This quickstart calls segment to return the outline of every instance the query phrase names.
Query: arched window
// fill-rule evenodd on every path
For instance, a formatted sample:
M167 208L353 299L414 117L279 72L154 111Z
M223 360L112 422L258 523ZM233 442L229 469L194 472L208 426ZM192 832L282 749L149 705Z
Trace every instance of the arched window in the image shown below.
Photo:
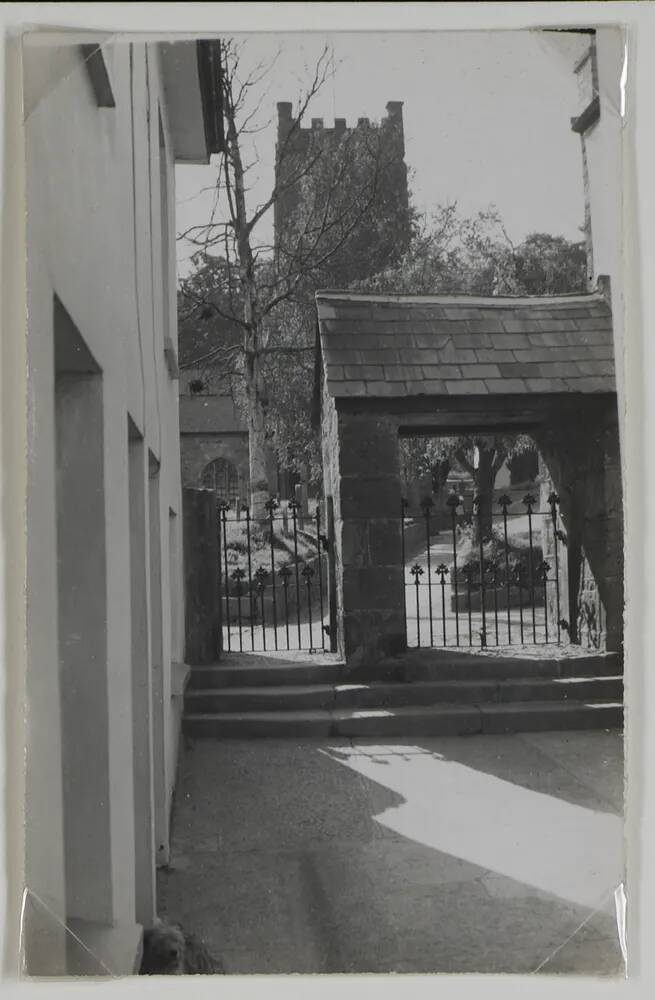
M208 464L205 468L202 475L202 486L215 491L220 498L228 501L233 505L242 495L242 486L240 474L236 466L228 460L221 458L217 458Z

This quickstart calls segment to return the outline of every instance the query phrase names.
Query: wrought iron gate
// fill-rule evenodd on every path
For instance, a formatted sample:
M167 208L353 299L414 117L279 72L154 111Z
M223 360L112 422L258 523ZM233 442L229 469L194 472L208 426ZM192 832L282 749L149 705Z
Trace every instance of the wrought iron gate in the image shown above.
M219 501L219 574L220 590L219 629L222 651L267 652L285 650L306 650L310 652L336 649L336 632L331 609L334 599L330 568L333 557L331 504L316 503L314 515L304 514L295 500L281 502L272 496L265 504L266 517L253 519L248 506Z
M565 538L560 526L559 497L551 492L546 511L535 509L536 498L530 494L517 501L504 494L490 509L478 495L467 512L462 498L452 494L447 501L447 518L439 518L431 497L422 502L422 515L409 517L407 501L403 499L401 514L406 626L408 646L433 646L482 647L560 643L569 626L561 614L564 563L562 548Z

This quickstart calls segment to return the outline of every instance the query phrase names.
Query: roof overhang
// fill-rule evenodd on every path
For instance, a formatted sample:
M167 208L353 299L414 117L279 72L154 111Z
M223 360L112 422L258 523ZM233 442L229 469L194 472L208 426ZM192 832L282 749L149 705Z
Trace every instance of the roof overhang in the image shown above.
M168 121L173 147L174 158L177 163L198 164L208 164L212 154L221 152L224 148L221 91L220 43L216 40L159 43Z

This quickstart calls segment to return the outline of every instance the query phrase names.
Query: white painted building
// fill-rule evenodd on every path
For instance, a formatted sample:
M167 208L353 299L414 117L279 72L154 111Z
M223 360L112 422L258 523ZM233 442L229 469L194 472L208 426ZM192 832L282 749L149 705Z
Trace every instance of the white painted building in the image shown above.
M184 665L181 504L177 364L174 163L206 163L222 144L215 43L150 44L40 33L28 36L24 48L24 92L28 273L27 718L24 945L25 969L30 974L132 972L138 959L142 927L156 915L155 865L167 862L171 800L174 786Z
M619 400L624 399L624 278L625 254L623 237L624 163L623 95L626 37L620 27L598 27L593 32L579 35L576 45L574 70L578 84L579 101L571 121L572 128L580 137L585 197L585 220L590 290L595 288L608 277L612 305L617 389ZM623 405L619 409L619 432L624 446Z

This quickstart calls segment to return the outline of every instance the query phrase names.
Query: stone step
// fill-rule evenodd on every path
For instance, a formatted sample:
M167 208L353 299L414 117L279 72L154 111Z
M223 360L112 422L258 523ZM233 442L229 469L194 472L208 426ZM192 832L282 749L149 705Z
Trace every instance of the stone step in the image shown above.
M386 681L474 680L483 681L493 679L536 678L611 677L623 674L622 660L618 654L596 654L585 656L540 657L534 656L506 656L433 649L412 649L396 657L389 657L372 668L362 668L348 675L349 681Z
M445 736L558 730L615 729L622 727L623 707L619 702L549 701L531 701L510 703L485 703L478 706L458 704L398 707L393 709L354 709L254 712L208 713L187 714L183 722L185 736L225 738L285 737L290 738L371 737L398 737Z
M189 713L209 713L273 711L291 711L321 709L330 709L334 707L336 698L336 686L331 684L306 684L300 685L284 684L255 687L228 687L221 689L199 689L187 690L185 697L185 711Z
M236 687L188 690L185 697L185 711L191 714L206 713L246 712L346 708L377 708L458 703L466 704L488 702L508 703L513 701L588 700L622 701L622 677L606 678L575 678L418 682L407 684L360 684L270 685L259 687Z
M603 654L560 658L506 657L429 649L408 651L401 656L387 659L375 666L346 673L344 665L334 656L319 654L315 659L307 653L292 661L272 655L228 654L216 665L191 668L188 689L208 689L232 687L333 684L341 680L348 683L395 683L445 681L486 681L518 679L599 677L614 677L622 675L622 663L618 654Z
M316 663L306 662L290 663L285 661L277 662L273 660L264 664L258 663L251 666L241 661L237 663L203 667L191 667L188 685L188 690L199 689L221 689L234 686L238 688L267 686L333 684L339 679L340 665L336 662L324 662Z

